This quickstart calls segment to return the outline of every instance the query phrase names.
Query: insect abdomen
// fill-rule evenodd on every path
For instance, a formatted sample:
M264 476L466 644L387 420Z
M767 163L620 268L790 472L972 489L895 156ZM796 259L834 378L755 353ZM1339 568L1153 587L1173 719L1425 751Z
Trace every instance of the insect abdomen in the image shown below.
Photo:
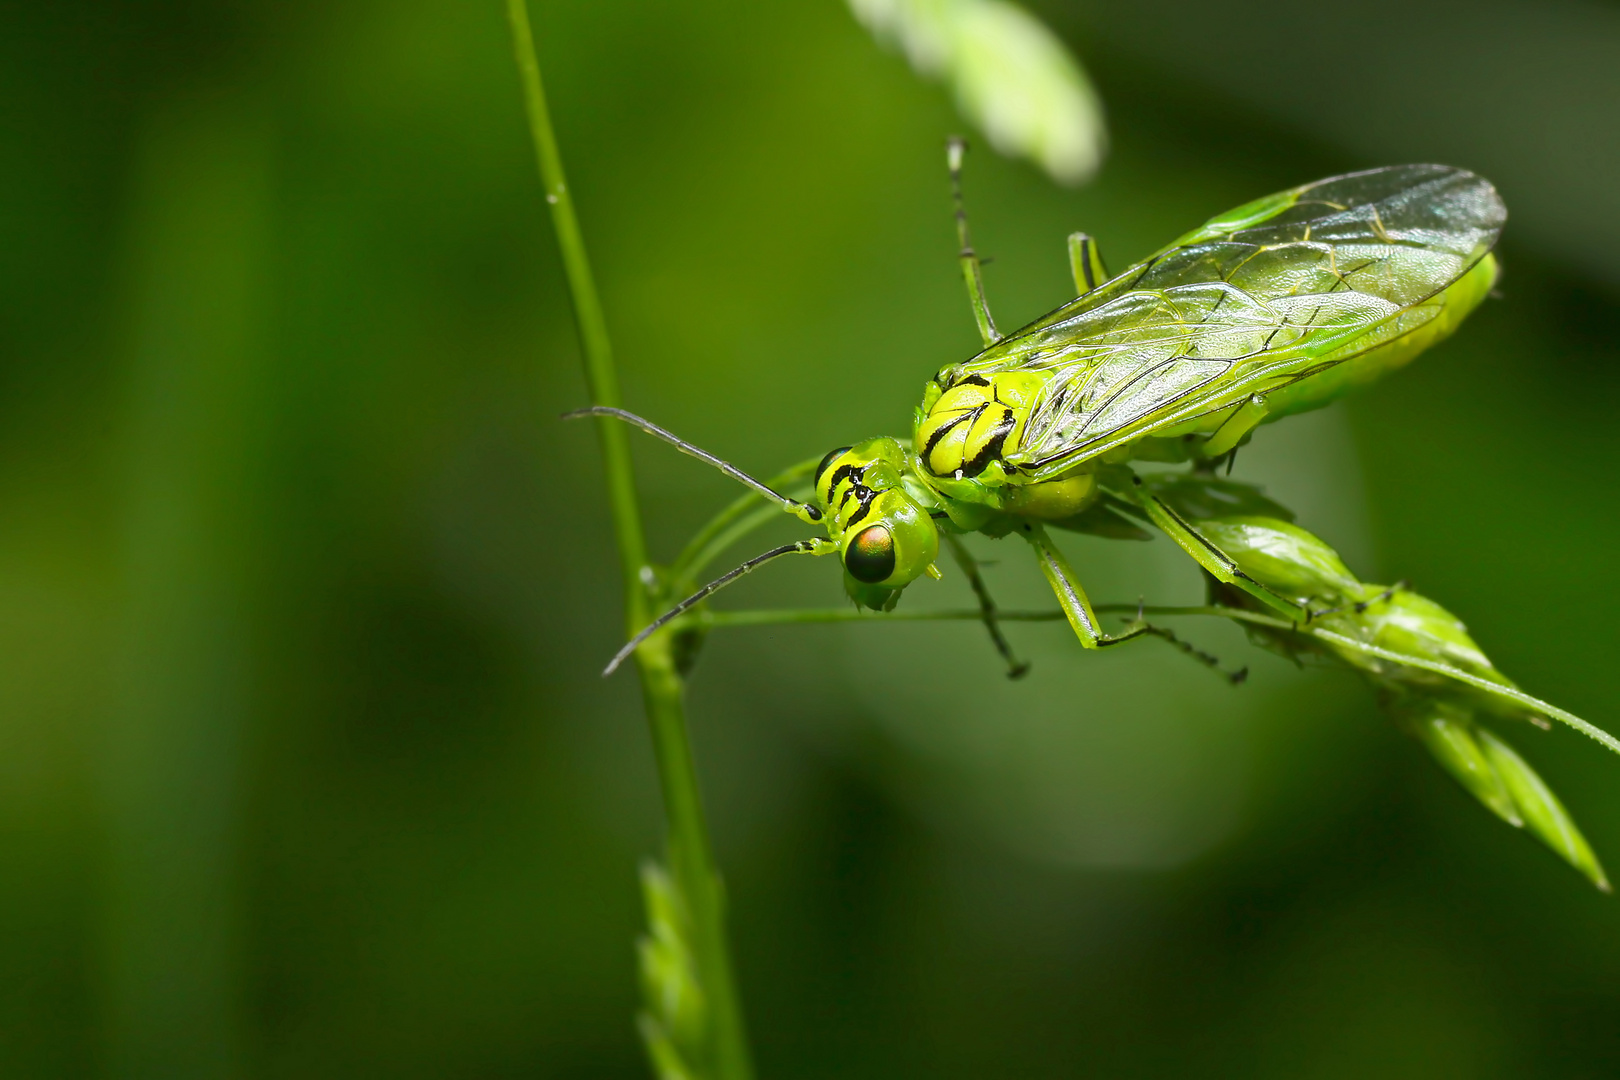
M1324 406L1351 389L1368 384L1405 365L1426 349L1451 335L1467 315L1479 305L1490 292L1499 276L1499 267L1493 255L1486 255L1482 260L1425 304L1440 306L1441 310L1418 328L1345 361L1318 375L1303 379L1266 395L1271 420Z

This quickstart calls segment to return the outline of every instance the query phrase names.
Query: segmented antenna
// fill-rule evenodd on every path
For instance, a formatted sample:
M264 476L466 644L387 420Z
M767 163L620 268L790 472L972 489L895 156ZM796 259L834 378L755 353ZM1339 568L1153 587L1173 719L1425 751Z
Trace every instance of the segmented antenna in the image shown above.
M837 550L837 546L827 539L811 538L777 547L751 559L704 586L678 603L642 630L617 652L601 674L606 679L652 634L710 595L768 561L784 555L801 553L826 554Z
M561 419L573 419L591 416L606 416L624 421L668 443L683 452L715 467L725 474L773 500L803 520L811 523L820 522L822 515L817 507L786 496L720 458L684 440L665 429L637 415L619 408L603 406L593 406L564 413Z

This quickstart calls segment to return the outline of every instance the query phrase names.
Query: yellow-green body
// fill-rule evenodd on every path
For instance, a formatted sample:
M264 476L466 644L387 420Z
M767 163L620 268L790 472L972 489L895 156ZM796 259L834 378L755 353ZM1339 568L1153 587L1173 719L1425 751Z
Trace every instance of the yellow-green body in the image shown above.
M883 436L831 451L814 470L812 501L798 502L636 416L606 409L710 462L825 532L753 558L679 602L622 649L614 665L648 635L762 562L790 553L840 556L847 594L861 607L887 612L919 576L941 576L934 560L947 547L980 602L979 614L1014 679L1023 674L963 533L1022 537L1082 646L1094 650L1153 635L1213 668L1220 662L1138 613L1120 633L1106 633L1076 574L1046 531L1052 526L1113 538L1151 539L1150 526L1177 544L1207 575L1211 607L1160 612L1221 614L1243 624L1255 640L1298 661L1325 660L1350 666L1376 686L1381 704L1493 813L1534 833L1601 888L1609 887L1603 869L1562 806L1531 767L1482 722L1560 719L1620 752L1620 742L1579 718L1524 694L1497 670L1454 615L1400 583L1387 587L1360 582L1332 549L1256 488L1214 474L1262 424L1320 407L1399 368L1450 334L1490 294L1499 270L1491 251L1506 216L1493 188L1474 174L1441 166L1405 166L1331 178L1256 201L1213 220L1121 274L1108 278L1093 241L1082 233L1069 238L1078 298L1009 336L997 335L959 206L960 261L986 348L967 361L942 368L926 385L908 442ZM1137 471L1138 462L1191 466Z
M1091 512L1134 462L1207 462L1230 455L1263 423L1319 407L1408 363L1422 351L1451 334L1491 291L1499 271L1491 252L1507 213L1489 182L1463 170L1422 164L1339 176L1269 196L1219 216L1119 275L1107 279L1090 238L1076 237L1070 246L1079 297L1011 335L992 339L987 311L979 315L988 346L973 359L943 368L925 386L908 450L893 439L871 440L829 455L817 477L817 498L830 539L845 560L851 595L866 606L887 609L903 587L932 568L933 528L1001 534L1043 522L1092 529ZM970 289L977 298L977 262L964 247Z
M1262 396L1267 407L1260 424L1320 407L1405 365L1430 346L1449 336L1489 293L1499 273L1495 258L1487 255L1428 302L1437 312L1417 328L1364 349L1360 338L1321 358L1314 358L1302 377L1294 364L1247 380L1204 403L1202 411L1163 427L1143 426L1133 438L1100 440L1097 451L1075 455L1056 476L1016 465L1031 412L1056 372L1050 369L1000 371L985 375L969 372L946 388L930 380L917 412L913 438L915 472L944 500L960 500L1012 515L1052 521L1067 519L1086 509L1100 493L1095 478L1097 466L1139 460L1173 463L1204 456L1201 451L1251 396Z

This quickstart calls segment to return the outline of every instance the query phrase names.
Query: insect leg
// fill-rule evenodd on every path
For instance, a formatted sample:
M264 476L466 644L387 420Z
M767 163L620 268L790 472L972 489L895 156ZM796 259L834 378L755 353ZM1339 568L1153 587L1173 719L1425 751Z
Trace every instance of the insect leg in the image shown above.
M969 295L970 302L984 344L987 348L1000 339L985 297L980 260L971 244L961 182L962 163L967 147L966 141L958 136L952 136L947 143L947 156L959 245L959 261Z
M808 523L818 523L822 518L821 510L812 505L790 498L727 462L641 417L622 409L604 406L594 406L563 413L562 419L571 419L593 416L609 417L623 421L670 444L685 453L715 467L725 474L778 503L783 509Z
M1257 395L1251 395L1198 450L1207 459L1218 458L1237 447L1240 441L1260 424L1269 411L1264 399Z
M1074 232L1068 238L1068 248L1071 267L1078 296L1083 296L1108 279L1106 271L1096 241L1085 232Z
M966 575L978 601L982 619L995 647L1008 666L1008 678L1016 680L1027 674L1030 666L1028 662L1019 662L1000 628L996 606L978 570L978 563L961 539L947 531L943 536L956 561Z
M1344 604L1328 609L1308 612L1308 619L1318 619L1337 614L1347 610L1352 610L1358 615L1377 605L1390 601L1398 594L1410 589L1410 582L1402 579L1371 598L1351 604Z
M1136 492L1141 505L1153 522L1217 580L1235 587L1262 601L1291 620L1309 619L1309 611L1268 588L1243 571L1232 558L1201 534L1166 503L1143 486L1139 478L1135 478Z
M1249 672L1247 666L1231 671L1225 670L1219 658L1183 640L1170 629L1142 623L1139 615L1137 622L1143 626L1143 632L1160 638L1185 655L1220 675L1234 686L1239 685L1246 681Z
M1137 622L1120 635L1109 635L1103 632L1089 601L1076 576L1058 549L1052 544L1041 525L1031 523L1023 525L1023 534L1034 550L1042 572L1053 590L1070 625L1085 648L1096 649L1121 643L1149 633L1151 629L1146 623Z

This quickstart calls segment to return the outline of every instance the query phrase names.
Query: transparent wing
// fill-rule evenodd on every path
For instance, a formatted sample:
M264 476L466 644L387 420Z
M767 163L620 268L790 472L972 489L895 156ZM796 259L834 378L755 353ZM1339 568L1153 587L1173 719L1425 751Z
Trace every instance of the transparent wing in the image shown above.
M1093 291L1038 320L955 370L960 374L1048 368L1055 372L1033 409L1021 446L1009 462L1027 470L1081 460L1137 435L1225 407L1253 391L1257 376L1270 387L1317 372L1421 327L1444 308L1439 294L1490 252L1505 220L1506 210L1490 183L1467 171L1437 165L1406 165L1330 178L1264 198L1221 215Z

